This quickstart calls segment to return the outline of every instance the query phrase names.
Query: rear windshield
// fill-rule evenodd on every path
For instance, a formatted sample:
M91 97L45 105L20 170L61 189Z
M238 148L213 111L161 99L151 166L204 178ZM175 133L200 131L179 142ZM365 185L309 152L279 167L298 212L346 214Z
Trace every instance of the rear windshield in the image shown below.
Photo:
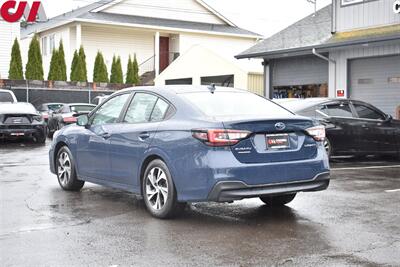
M13 104L14 100L11 94L7 92L0 92L0 102L12 102Z
M71 111L73 112L80 113L89 112L93 110L94 108L94 106L78 105L73 105L75 106L70 106Z
M186 93L182 95L192 104L200 110L206 115L211 117L214 116L236 116L240 115L283 116L291 115L291 113L272 102L252 93L242 92L216 92L212 94L209 92L197 92L195 93Z
M61 104L48 104L47 106L48 110L55 111L59 110L63 105Z

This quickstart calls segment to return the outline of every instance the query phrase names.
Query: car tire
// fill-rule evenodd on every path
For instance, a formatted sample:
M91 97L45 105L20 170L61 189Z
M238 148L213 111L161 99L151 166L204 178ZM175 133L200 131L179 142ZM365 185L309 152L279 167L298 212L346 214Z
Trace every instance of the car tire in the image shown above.
M49 138L53 138L54 132L55 131L51 131L48 125L47 128L47 137Z
M325 149L327 153L329 159L331 158L333 149L332 144L328 138L326 137L323 143Z
M75 166L74 160L71 152L67 146L62 146L59 150L56 157L55 164L57 176L58 181L62 189L66 191L78 191L84 186L85 182L78 179Z
M180 214L185 209L185 203L181 203L177 201L177 194L173 179L167 166L162 160L157 159L148 164L142 178L142 189L145 205L150 214L155 217L161 219L165 219L172 218Z
M260 200L264 202L267 206L274 207L278 207L283 206L293 201L296 196L296 193L292 194L291 194L276 196L272 196L260 197Z
M39 134L34 137L36 143L39 144L45 144L46 140L46 133L44 132L40 134Z

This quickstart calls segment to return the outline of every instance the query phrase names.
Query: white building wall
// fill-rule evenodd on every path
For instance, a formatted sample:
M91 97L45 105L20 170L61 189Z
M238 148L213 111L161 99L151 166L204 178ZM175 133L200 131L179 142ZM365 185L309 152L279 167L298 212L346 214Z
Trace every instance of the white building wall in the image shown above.
M364 3L354 4L355 5L342 6L341 3L342 0L333 0L338 2L336 6L337 10L337 19L336 21L337 31L346 31L365 28L384 26L400 23L400 15L393 12L393 6L394 0L365 1Z
M0 78L8 78L9 65L11 58L11 49L15 38L20 39L20 28L19 23L9 23L4 21L0 19Z
M98 51L102 52L110 75L112 61L114 54L121 57L122 68L125 76L129 55L133 56L136 52L138 63L140 64L154 55L154 37L155 33L148 31L144 31L118 27L119 28L92 26L82 26L82 44L85 49L87 63L88 77L89 82L93 80L93 71L95 58ZM142 72L147 70L140 69L141 73ZM153 67L154 63L150 65Z
M234 75L234 86L237 88L248 89L248 73L237 66L232 62L211 51L200 46L194 46L188 51L176 60L163 72L155 79L155 84L159 86L164 85L166 80L192 78L193 80L193 85L201 85L201 77L229 75Z
M72 62L71 46L70 33L70 27L70 26L57 28L44 32L40 35L40 40L39 40L41 47L42 59L43 61L44 79L47 80L49 71L51 58L52 56L52 52L50 49L50 38L54 36L54 48L58 50L61 39L63 43L65 55L65 59L67 67L67 77L69 78L71 62ZM46 37L47 43L47 51L44 51L43 46L42 39ZM29 43L27 48L29 50ZM27 59L27 53L26 55L26 61Z
M355 48L343 50L334 51L329 54L330 58L336 61L336 65L332 63L329 64L329 97L336 97L336 90L345 90L345 97L349 97L348 90L349 85L348 82L348 60L353 59L367 57L372 57L388 55L400 55L400 44L393 44L391 45L384 45L371 47Z
M177 20L198 22L216 24L224 24L224 22L201 5L194 0L126 0L102 11L104 12L138 16L161 18Z
M205 48L209 49L215 53L225 57L226 58L234 60L234 56L253 46L256 42L256 38L242 38L221 36L217 36L204 34L200 34L182 33L180 36L180 53L183 54L195 45L199 45Z

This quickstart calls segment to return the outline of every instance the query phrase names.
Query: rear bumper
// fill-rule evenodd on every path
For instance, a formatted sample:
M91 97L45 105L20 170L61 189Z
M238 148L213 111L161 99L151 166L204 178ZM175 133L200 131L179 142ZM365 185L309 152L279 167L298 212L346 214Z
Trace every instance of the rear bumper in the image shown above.
M45 126L43 125L22 126L15 127L11 126L0 126L0 139L24 137L29 137L41 135L45 135Z
M241 181L223 181L216 183L208 197L208 201L223 202L238 200L249 198L265 196L269 196L303 192L311 192L324 190L328 188L330 180L330 172L325 172L317 175L314 179L306 181L263 185L255 185L257 186L248 185Z

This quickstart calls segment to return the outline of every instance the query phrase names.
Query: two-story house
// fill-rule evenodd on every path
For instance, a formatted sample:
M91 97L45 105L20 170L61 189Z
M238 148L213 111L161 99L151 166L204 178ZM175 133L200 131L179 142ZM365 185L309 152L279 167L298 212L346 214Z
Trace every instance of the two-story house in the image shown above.
M59 40L63 40L67 63L69 68L75 49L79 49L81 45L85 48L89 81L91 81L96 53L101 50L110 71L113 55L121 56L123 70L125 74L129 55L136 54L138 61L140 74L150 75L154 78L167 69L172 62L195 45L199 45L213 51L217 54L233 59L235 55L255 44L260 37L258 34L242 29L201 0L102 0L51 19L44 23L37 23L22 30L21 39L28 43L35 32L40 37L45 73L48 73L51 51L58 46ZM172 77L181 78L178 74ZM262 73L262 65L259 69Z
M396 111L400 105L400 15L396 8L396 0L333 0L332 4L307 17L238 55L237 58L264 58L264 84L266 96L278 98L295 97L344 97L358 99L370 102L390 114L395 115Z

